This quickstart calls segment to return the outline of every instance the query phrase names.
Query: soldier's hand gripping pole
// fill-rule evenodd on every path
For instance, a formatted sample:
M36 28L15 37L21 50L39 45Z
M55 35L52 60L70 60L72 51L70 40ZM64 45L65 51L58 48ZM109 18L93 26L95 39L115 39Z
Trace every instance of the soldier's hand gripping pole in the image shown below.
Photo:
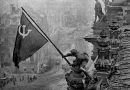
M67 57L64 57L63 53L62 56L63 54L62 58L64 58L64 59L69 65L70 67L71 65L71 63L65 58Z

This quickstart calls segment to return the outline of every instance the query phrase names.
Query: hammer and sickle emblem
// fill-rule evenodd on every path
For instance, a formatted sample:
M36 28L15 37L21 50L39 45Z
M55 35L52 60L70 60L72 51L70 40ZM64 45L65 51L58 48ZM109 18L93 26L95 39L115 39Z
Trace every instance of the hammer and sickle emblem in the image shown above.
M29 35L29 33L33 30L28 29L30 30L27 30L27 34L25 31L26 27L26 25L21 25L18 27L18 31L20 35L24 38ZM23 31L22 33L21 31L21 26Z

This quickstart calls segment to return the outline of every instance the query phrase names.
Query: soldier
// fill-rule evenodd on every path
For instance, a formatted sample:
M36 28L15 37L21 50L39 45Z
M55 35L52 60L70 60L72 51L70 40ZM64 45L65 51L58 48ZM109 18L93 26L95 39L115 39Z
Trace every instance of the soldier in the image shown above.
M99 19L99 21L101 21L104 15L102 11L102 8L100 2L98 0L94 0L96 1L95 8L95 21L94 22L98 21L97 20L97 16Z
M72 56L76 58L73 62L74 63L70 66L72 66L71 71L71 72L66 74L65 76L67 83L68 87L67 90L84 90L86 87L87 89L87 87L92 79L92 77L82 68L80 67L86 67L83 65L86 65L85 62L87 63L88 61L88 55L85 53L80 53L76 50L74 49L70 51L72 52L70 53L69 53L63 57L65 57Z

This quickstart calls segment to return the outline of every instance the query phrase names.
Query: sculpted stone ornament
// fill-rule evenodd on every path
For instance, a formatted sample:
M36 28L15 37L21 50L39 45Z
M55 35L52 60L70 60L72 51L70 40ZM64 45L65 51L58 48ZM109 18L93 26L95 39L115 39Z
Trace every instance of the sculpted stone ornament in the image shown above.
M117 21L112 21L109 25L110 30L109 31L110 35L110 39L119 39L119 34L120 36L121 30L119 29L120 27L120 26Z
M28 29L27 32L25 31L26 27L26 25L20 25L18 28L19 35L20 34L23 38L24 39L27 35L28 37L29 33L33 30ZM21 29L22 27L22 31L21 33Z
M106 59L109 59L109 52L110 46L109 48L110 43L110 39L109 39L106 31L104 30L103 29L100 33L100 37L98 39L97 37L98 50L99 59L104 59L102 58Z

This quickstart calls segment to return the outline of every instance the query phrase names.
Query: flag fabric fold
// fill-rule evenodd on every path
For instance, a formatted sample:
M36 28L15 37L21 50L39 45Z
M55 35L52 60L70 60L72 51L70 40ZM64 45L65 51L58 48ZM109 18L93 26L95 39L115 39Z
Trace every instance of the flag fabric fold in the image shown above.
M15 66L19 68L19 64L20 62L25 60L31 56L44 45L49 41L46 39L47 38L43 36L41 32L40 34L40 30L38 30L38 29L28 17L23 11L21 17L20 22L20 26L19 24L16 37L15 44L13 54L13 61L15 65Z

